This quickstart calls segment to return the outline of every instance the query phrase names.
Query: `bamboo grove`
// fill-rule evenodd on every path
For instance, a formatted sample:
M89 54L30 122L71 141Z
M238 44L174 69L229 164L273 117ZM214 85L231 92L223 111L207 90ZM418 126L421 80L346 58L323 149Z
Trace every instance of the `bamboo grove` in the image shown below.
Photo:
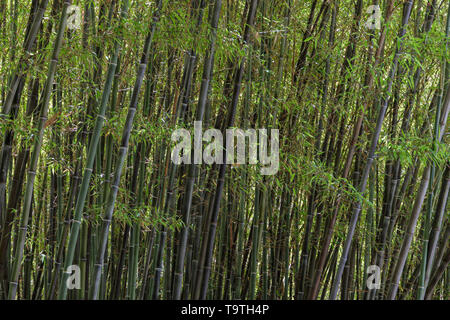
M208 299L373 300L450 299L450 219L448 201L450 185L450 153L447 121L450 107L450 3L446 0L100 0L2 0L0 8L0 299L42 300L71 299ZM171 158L174 129L193 129L195 120L224 132L228 128L279 129L279 169L274 175L261 175L260 164L175 164Z

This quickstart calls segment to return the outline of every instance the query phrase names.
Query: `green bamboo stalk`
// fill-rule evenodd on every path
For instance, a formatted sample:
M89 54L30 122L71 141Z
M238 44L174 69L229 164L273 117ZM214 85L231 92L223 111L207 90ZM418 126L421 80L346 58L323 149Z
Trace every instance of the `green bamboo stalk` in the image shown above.
M219 166L219 173L216 191L212 208L212 217L209 228L208 240L204 239L207 243L207 252L202 282L201 299L205 299L207 291L209 278L211 270L211 263L213 252L217 222L224 183L226 164L224 163ZM239 67L236 74L231 103L228 114L228 117L225 123L225 128L233 127L239 97L244 70L245 62L245 55L240 62ZM258 0L252 0L250 6L246 25L243 38L243 43L247 45L250 41L250 29L253 25L257 7ZM228 149L225 143L225 151ZM224 157L226 156L226 152L224 152Z
M7 298L11 300L15 299L22 259L23 251L28 223L29 213L31 209L31 203L36 172L37 165L41 148L45 125L47 118L51 89L53 85L53 81L56 71L59 54L61 47L67 20L67 7L71 4L71 0L66 0L63 5L56 39L54 45L52 56L43 93L41 98L40 107L41 107L40 118L34 142L30 165L28 171L24 205L21 217L21 223L19 233L19 242L15 252L15 257L10 278L10 285Z
M182 211L184 227L181 234L180 244L175 271L174 286L174 299L177 300L181 299L184 261L190 225L192 198L194 185L197 175L198 170L196 164L190 164L188 171L188 178L186 184L184 202ZM198 104L196 112L196 121L203 121L208 92L211 80L210 78L213 68L212 69L217 34L217 30L222 2L221 0L215 0L213 14L211 21L211 25L210 46L205 61L203 72L203 77L200 90Z
M402 275L410 248L414 232L417 222L428 187L431 170L431 164L428 164L424 171L413 209L407 228L407 232L400 251L399 258L396 264L395 271L392 279L392 283L388 298L393 301L397 294L398 288L400 283L400 279ZM448 115L450 108L450 86L448 86L443 105L439 124L437 140L439 143L442 139L446 128Z
M435 216L433 223L433 229L430 234L428 247L429 249L429 255L423 260L427 259L426 266L424 283L425 291L431 276L431 271L433 267L433 263L435 256L436 248L440 233L444 211L445 211L446 199L448 195L450 183L449 180L449 166L447 165L442 178L442 184ZM440 117L441 101L439 101L436 112L435 125L435 132L434 134L435 138L434 149L437 149L437 141L439 134L438 128ZM450 64L448 61L443 64L444 71L443 73L444 79L442 87L445 91L445 87L449 85L448 82L450 78ZM450 6L449 6L447 15L446 32L447 39L449 39L450 33ZM447 51L450 46L450 41L447 41L446 45ZM439 98L443 98L441 94ZM425 294L424 292L422 298L423 298Z
M366 164L362 176L358 191L360 194L364 194L369 173L374 159L379 137L381 132L381 128L389 101L389 97L392 87L393 80L397 67L400 55L402 51L402 40L406 32L406 27L408 23L411 12L413 1L410 0L404 4L404 12L401 29L398 36L399 40L399 44L396 51L389 76L388 84L386 90L386 95L383 100L379 113L375 130L372 139ZM350 248L361 208L361 203L359 200L354 206L353 212L344 246L343 252L340 260L336 276L334 280L330 299L335 300L339 289L339 285L341 280L344 267L345 266Z
M120 181L121 173L128 148L129 140L132 129L134 117L137 109L139 95L148 61L148 57L159 18L162 4L162 0L159 0L147 38L146 38L140 63L138 68L135 85L134 86L126 121L122 135L122 140L118 157L116 164L116 169L113 180L113 184L109 193L105 211L102 223L102 233L99 235L101 240L97 257L97 262L95 265L93 286L93 290L91 294L91 299L97 299L100 281L101 272L108 238L109 230Z
M30 64L26 62L32 54L31 50L32 50L34 43L38 33L48 4L48 0L43 0L38 8L35 13L32 9L30 15L30 20L34 15L34 18L28 33L27 34L23 46L24 51L24 55L22 56L17 69L12 76L12 80L7 91L8 93L2 109L2 113L0 114L0 118L5 116L9 114L13 100L20 82L23 78L27 70L30 66Z

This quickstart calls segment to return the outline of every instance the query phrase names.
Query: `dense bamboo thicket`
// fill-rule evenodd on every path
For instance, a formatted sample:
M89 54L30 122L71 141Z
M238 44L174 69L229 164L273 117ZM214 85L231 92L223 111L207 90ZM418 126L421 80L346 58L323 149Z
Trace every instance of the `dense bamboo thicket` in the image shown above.
M139 299L268 299L313 300L450 299L450 219L448 200L450 185L450 152L447 120L450 108L450 2L446 0L77 0L3 0L0 7L0 299ZM196 122L224 133L228 128L279 130L278 169L266 175L261 152L255 164L248 160L244 164L173 162L173 131L182 128L192 133ZM209 145L192 134L194 148L183 155L192 161L197 144ZM234 146L225 141L223 157ZM216 149L215 158L222 160Z

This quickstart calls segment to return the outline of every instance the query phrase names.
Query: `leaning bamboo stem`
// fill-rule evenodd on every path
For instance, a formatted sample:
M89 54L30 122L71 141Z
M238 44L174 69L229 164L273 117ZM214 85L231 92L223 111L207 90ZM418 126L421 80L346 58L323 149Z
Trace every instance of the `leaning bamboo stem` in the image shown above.
M190 164L188 171L188 179L186 185L184 202L182 211L183 217L183 221L185 226L182 231L175 273L174 286L174 299L179 300L182 292L183 270L190 224L191 210L193 190L198 170L195 164ZM203 121L207 99L207 96L211 80L210 76L212 72L212 68L214 56L215 45L217 36L217 29L222 2L221 0L216 0L214 6L214 12L211 21L211 35L209 51L205 60L203 75L199 96L199 100L196 112L196 121Z
M69 243L67 249L67 254L65 258L64 265L63 276L60 284L59 299L65 300L67 296L67 280L69 275L67 272L67 268L72 264L75 252L75 248L78 240L78 236L81 222L82 214L84 207L94 162L96 156L98 143L105 118L105 114L111 90L114 75L120 50L120 40L116 40L114 46L113 55L109 64L105 83L98 114L96 119L92 136L89 146L86 164L81 184L80 191L77 198L72 225L70 232ZM121 25L127 15L129 3L129 0L124 0L121 10L120 21Z
M431 164L428 164L422 176L422 180L409 222L408 224L406 236L402 244L399 259L396 264L389 295L389 299L394 300L396 297L400 281L405 265L410 248L417 222L428 187L431 169ZM442 108L442 112L439 124L438 135L437 137L439 142L442 140L446 127L448 115L450 108L450 86L448 86L446 94Z
M219 165L219 173L217 185L212 208L212 212L210 225L207 240L206 258L201 288L201 299L205 299L207 291L209 278L211 270L211 262L213 251L217 222L225 177L226 163ZM232 100L229 110L225 128L228 128L233 126L235 116L239 97L244 70L245 62L245 54L241 61L239 64L239 68L236 74ZM252 0L250 5L248 17L243 39L246 45L250 39L250 28L253 26L258 0ZM226 155L227 147L225 143L225 147L224 158Z
M162 0L159 0L157 7L151 26L149 33L145 41L142 57L138 69L135 83L125 125L122 134L122 140L116 165L116 170L114 174L113 183L110 190L102 223L102 231L100 235L100 244L94 271L94 279L91 299L97 299L100 281L101 272L108 239L109 230L120 181L123 166L128 149L129 140L133 125L134 118L137 108L139 95L148 61L148 56L155 32L162 4Z

